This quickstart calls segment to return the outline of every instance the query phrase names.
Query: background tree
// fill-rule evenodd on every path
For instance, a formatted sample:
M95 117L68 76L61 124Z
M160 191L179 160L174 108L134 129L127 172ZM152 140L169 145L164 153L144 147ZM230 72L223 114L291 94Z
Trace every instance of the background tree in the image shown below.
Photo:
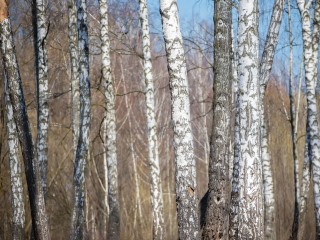
M159 154L158 149L157 127L155 115L155 105L154 86L152 70L151 51L151 43L149 33L149 26L148 15L147 0L139 0L140 8L140 21L142 33L143 61L143 69L145 85L146 116L147 120L147 127L149 159L150 172L151 188L151 196L153 219L153 239L164 239L165 235L163 211L163 203L162 188L160 170Z
M275 207L274 183L271 166L271 158L268 141L267 134L268 131L265 116L265 112L264 103L266 87L271 73L275 51L277 47L279 34L284 8L285 0L276 0L274 3L273 10L270 22L269 27L260 65L259 76L260 74L260 106L261 128L261 156L263 164L263 172L265 215L264 230L265 228L265 239L276 239L275 220L275 216L276 212Z
M78 43L79 55L79 68L80 90L80 118L79 137L74 165L74 203L72 219L72 227L71 238L79 240L85 238L84 219L84 201L85 203L84 195L85 167L88 154L89 143L90 115L90 91L89 68L89 51L88 38L87 15L87 7L86 0L77 0Z
M118 182L117 158L116 137L116 127L115 104L114 82L112 78L110 58L110 46L108 20L108 5L106 0L100 0L100 13L101 35L102 66L102 81L104 85L106 109L105 114L105 142L105 147L107 164L108 174L107 172L108 180L108 196L109 210L108 233L108 239L119 239L120 235L120 212L119 205Z

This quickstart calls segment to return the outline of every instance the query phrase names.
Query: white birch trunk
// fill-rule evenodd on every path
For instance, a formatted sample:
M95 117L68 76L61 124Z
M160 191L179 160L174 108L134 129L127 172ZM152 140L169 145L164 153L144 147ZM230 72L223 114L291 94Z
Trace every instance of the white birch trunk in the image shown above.
M80 85L79 80L79 73L78 69L79 65L78 50L78 42L77 19L77 11L76 6L74 0L68 0L68 25L69 47L69 52L71 67L71 84L72 118L72 127L73 139L74 157L76 154L76 152L79 134L80 118L80 104L79 89Z
M317 109L315 92L316 84L316 77L317 69L316 71L318 61L314 57L315 52L318 48L317 46L313 46L314 42L312 37L317 37L318 26L313 30L316 31L312 34L310 18L310 0L307 4L304 0L297 0L297 1L301 16L302 24L303 49L305 66L305 76L307 96L307 112L308 128L309 130L307 134L310 134L310 141L308 144L310 147L311 156L312 172L313 183L314 189L314 199L316 220L317 238L320 238L320 144L319 133L318 116ZM319 14L318 11L320 12L319 1L317 0L316 4L315 15ZM315 43L318 45L318 42Z
M278 37L284 8L284 0L275 0L273 10L265 44L260 65L260 106L261 128L261 154L263 170L264 196L264 205L265 215L264 223L265 239L276 239L275 218L275 203L274 188L271 163L271 158L269 148L267 133L267 127L265 117L264 103L266 87L268 82L272 67L275 52L278 41Z
M230 128L232 108L231 102L232 70L232 44L231 31L232 21L231 2L227 0L216 0L214 6L214 36L214 69L215 67L213 91L214 92L213 107L213 113L212 132L210 144L209 174L208 193L208 199L202 235L202 239L228 239L229 217L229 153L230 137L231 133Z
M48 221L45 206L43 190L41 184L41 177L39 168L39 164L35 157L34 148L27 112L26 106L23 93L22 84L15 52L10 22L8 18L8 13L7 2L4 0L0 0L0 41L2 56L4 64L5 72L8 82L8 92L10 100L12 104L14 118L17 126L18 134L25 166L25 170L28 188L31 213L32 218L34 235L36 239L50 239L50 235L48 225Z
M110 51L110 47L108 20L108 9L107 0L100 0L100 15L102 62L102 81L104 85L106 110L105 113L105 129L106 131L105 146L108 174L108 198L109 208L108 239L115 240L120 238L120 213L119 204L118 181L116 137L116 127L115 104L115 99L114 86L111 72Z
M23 240L24 238L25 210L24 208L23 187L21 166L19 158L19 145L16 125L14 119L12 106L8 94L7 81L5 78L5 94L6 116L6 121L8 136L9 161L10 171L11 198L12 212L12 240Z
M140 22L142 31L143 51L143 55L144 59L143 66L145 85L146 116L147 120L148 149L149 156L148 157L150 170L151 190L152 215L153 219L153 239L158 240L165 238L165 234L163 210L163 200L161 180L159 157L158 146L157 129L155 111L155 105L154 82L152 72L151 49L151 45L149 33L149 26L147 4L147 0L139 0L140 8Z
M79 139L75 158L74 167L74 203L72 219L72 226L71 239L80 240L85 238L84 213L84 201L85 203L84 194L85 168L88 152L89 143L90 117L90 107L91 105L89 71L89 53L87 19L87 9L86 0L77 0L77 14L79 61L80 94L80 116Z
M239 107L238 102L238 76L237 72L238 54L235 47L235 43L236 39L234 35L234 31L232 31L233 64L233 83L232 81L233 86L233 90L234 124L233 134L234 138L232 142L233 142L233 148L232 152L233 154L230 160L229 174L231 181L231 197L230 202L229 225L229 239L236 239L238 235L238 197L239 191L238 193L239 175L239 158L240 160L239 151L239 122L238 111ZM233 25L232 30L235 25L233 21L232 23Z
M306 216L307 198L308 198L310 186L310 178L311 180L310 172L311 174L310 169L311 165L310 162L311 156L310 147L309 142L310 144L310 136L308 133L309 129L308 128L308 122L307 125L306 129L307 129L304 153L304 159L302 173L301 196L300 194L299 199L299 220L298 239L299 239L303 240L305 235L305 230L306 222L305 224Z
M48 134L49 118L48 95L48 69L47 62L46 39L48 32L48 22L46 14L47 4L47 0L33 0L32 6L33 16L34 40L35 54L36 82L37 90L36 88L37 102L37 143L36 147L37 157L39 164L41 176L41 180L43 191L46 197L47 189L47 177L48 155Z
M196 164L194 154L193 138L191 125L189 93L185 58L181 33L179 23L178 9L176 0L160 0L160 12L162 20L163 30L167 57L171 95L172 118L174 134L174 148L176 167L176 194L179 235L179 239L197 239L199 231L198 212L197 186L196 181Z
M238 53L239 58L238 69L238 100L237 121L239 121L239 132L235 134L235 155L240 157L238 164L234 164L233 195L232 203L231 222L232 220L230 239L264 239L264 203L263 198L262 165L260 157L260 123L259 92L259 80L258 51L259 47L258 26L258 2L255 0L239 0L239 7L238 40Z

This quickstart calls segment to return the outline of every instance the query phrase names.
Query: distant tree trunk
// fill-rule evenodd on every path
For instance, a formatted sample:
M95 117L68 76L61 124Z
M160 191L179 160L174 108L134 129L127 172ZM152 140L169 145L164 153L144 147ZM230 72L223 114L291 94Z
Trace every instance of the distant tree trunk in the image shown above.
M139 0L140 8L140 22L142 31L143 49L143 53L144 61L143 66L145 85L146 116L147 120L149 164L150 168L151 193L151 197L153 220L153 239L161 240L165 238L165 234L163 210L163 200L161 180L159 157L158 146L157 129L155 113L154 87L152 71L151 50L151 45L149 33L149 24L148 19L147 0Z
M317 238L320 238L320 190L319 192L320 184L320 145L319 132L318 117L315 92L316 84L317 73L318 61L317 57L318 45L318 40L314 40L314 38L318 38L318 28L316 25L318 24L315 20L315 26L313 34L312 33L311 27L310 6L312 1L308 1L307 3L303 0L297 0L298 5L300 12L302 22L303 50L304 54L305 72L305 76L307 96L307 109L308 130L307 134L311 134L310 135L308 146L310 146L312 169L312 174L314 190L314 199L316 220ZM315 17L320 11L320 7L319 0L317 0L316 2ZM316 59L314 58L316 53Z
M259 47L258 26L258 1L254 0L239 0L238 46L239 59L238 68L238 102L237 121L239 121L239 136L235 136L235 155L240 157L238 165L234 165L234 177L238 176L238 182L234 179L232 188L237 190L233 197L237 197L237 201L231 201L232 207L238 211L232 210L231 218L233 222L236 217L236 224L232 226L230 239L264 239L264 205L263 198L262 165L260 157L260 120L259 97L259 80L258 51ZM237 216L232 216L235 212Z
M22 175L21 169L21 165L19 159L19 145L17 132L16 125L14 119L12 106L8 94L7 81L5 78L5 97L6 113L7 119L6 117L8 136L9 162L10 168L10 176L11 194L12 216L12 240L23 240L24 238L25 210L24 208L23 189Z
M191 125L189 91L188 86L186 65L182 39L180 30L177 4L176 0L160 0L160 10L162 21L165 43L168 65L169 76L171 95L171 100L173 127L174 148L176 167L176 195L179 236L180 239L197 239L199 231L198 212L198 206L196 178L196 164L194 154L193 138Z
M46 0L33 0L32 6L33 18L34 43L35 53L36 82L37 90L36 89L37 100L37 144L36 149L37 155L37 159L39 163L41 177L41 181L44 194L46 197L47 189L47 177L48 155L48 134L49 118L48 95L48 69L47 62L46 39L48 32L48 22L46 14L47 2Z
M290 111L290 121L291 125L292 143L292 149L294 164L294 218L292 228L292 234L291 238L296 240L297 236L299 227L299 198L300 194L299 171L299 164L297 148L297 136L294 116L295 112L294 102L293 85L294 85L293 81L294 81L292 72L293 68L293 44L292 33L291 10L291 5L290 0L288 0L288 10L289 32L290 55L289 77L290 75L289 84L289 89Z
M114 86L111 72L110 51L110 42L108 28L108 9L107 0L100 0L100 10L101 38L102 60L102 81L104 85L106 110L105 113L105 129L106 131L105 146L108 174L108 193L109 211L108 234L108 239L113 240L120 238L120 213L119 204L118 181L117 159L116 136L116 127L115 104L115 99Z
M264 229L265 239L276 239L275 218L275 203L274 188L271 163L271 158L269 150L268 138L267 136L268 132L267 127L265 116L264 104L265 94L267 84L272 68L273 61L278 41L278 37L284 8L284 0L275 0L273 10L266 40L263 53L262 58L260 65L260 104L261 126L261 154L263 170L264 196L264 211L265 209Z
M79 53L79 66L80 88L80 118L79 137L74 165L74 203L72 221L72 226L71 239L78 240L84 239L85 235L84 216L84 191L85 185L84 183L85 179L85 168L88 151L89 143L90 117L90 105L91 100L90 93L89 66L89 52L88 39L87 16L87 9L86 0L77 0L78 43Z
M80 85L79 80L79 73L78 69L79 65L78 50L78 42L77 19L77 11L76 6L74 0L68 0L68 24L69 46L69 51L71 66L71 88L72 110L72 127L73 139L74 157L76 154L76 152L79 134L80 118L80 106L79 89Z
M213 90L214 94L213 103L213 126L210 145L209 174L208 193L208 199L204 225L202 235L203 239L228 239L229 219L229 164L230 126L232 107L231 103L232 69L232 44L231 31L232 21L231 2L227 0L216 0L214 4L214 69L214 81Z
M50 239L47 216L45 206L43 190L41 184L41 180L39 167L39 163L35 160L34 147L24 98L23 93L21 80L17 61L15 53L14 45L10 23L8 16L7 2L4 0L0 0L0 42L6 77L8 81L8 92L10 100L12 104L14 117L17 127L19 139L21 146L24 162L27 181L31 213L32 218L34 235L36 240Z

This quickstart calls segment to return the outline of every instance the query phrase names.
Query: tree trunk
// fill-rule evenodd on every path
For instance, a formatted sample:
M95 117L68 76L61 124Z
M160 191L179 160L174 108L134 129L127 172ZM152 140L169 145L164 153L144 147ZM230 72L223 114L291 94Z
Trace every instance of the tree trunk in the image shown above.
M69 51L71 67L71 88L72 110L72 127L73 139L74 157L76 154L76 152L79 134L80 118L80 106L79 89L80 85L79 80L79 73L78 69L79 65L78 50L78 42L77 19L77 11L76 6L74 0L68 0L68 24L69 46Z
M259 47L258 26L258 2L255 0L239 0L238 46L239 59L238 68L238 102L237 121L239 121L239 136L235 136L235 155L240 157L238 165L234 166L234 174L239 176L237 183L234 178L233 189L237 189L236 199L231 202L236 205L230 207L239 211L231 211L237 214L237 221L236 228L232 228L231 239L264 239L264 209L263 194L262 169L260 155L260 120L259 97L259 80L258 51ZM230 216L234 219L236 216Z
M311 154L310 150L311 150L309 143L310 143L310 136L308 133L309 129L308 124L308 120L307 123L307 128L306 126L307 131L305 145L304 159L302 173L301 196L300 194L299 199L299 220L298 239L304 240L305 229L306 221L305 223L306 218L306 214L307 200L309 194L310 184L310 173L311 173L310 169L311 165L310 164Z
M320 186L320 143L319 134L318 117L315 92L317 74L317 59L314 58L314 55L318 48L318 46L314 46L314 44L318 45L318 41L313 42L315 37L317 38L318 32L318 27L314 28L313 39L312 37L310 11L310 1L306 4L304 0L297 0L298 6L300 11L302 23L303 48L305 67L306 95L307 93L307 115L308 127L307 132L310 136L308 144L310 146L312 169L312 174L314 190L314 199L316 220L317 238L320 238L320 194L319 190ZM316 2L315 16L319 13L320 9L320 5L318 0ZM315 22L315 27L317 24Z
M47 1L45 0L33 0L32 4L33 20L34 43L35 53L36 84L37 88L36 92L37 98L37 144L36 149L37 155L37 159L39 163L41 178L41 182L44 193L46 197L47 189L47 177L48 155L48 134L49 118L48 95L48 69L47 62L46 39L49 30L48 26L47 15L46 17Z
M19 145L16 125L14 119L12 106L8 94L7 81L5 78L5 97L6 113L7 119L6 117L8 136L9 162L10 168L10 177L11 193L12 215L12 240L23 240L24 238L25 210L24 208L23 189L22 175L21 169L21 165L19 159Z
M290 77L289 88L290 112L290 117L292 140L292 149L294 164L294 218L292 228L292 234L291 238L296 240L297 236L299 227L299 199L300 194L299 171L299 164L297 148L297 135L295 130L296 128L294 118L295 110L294 106L293 81L294 81L292 72L293 68L293 43L292 34L291 11L291 5L290 0L288 0L288 15L289 27L290 61L289 73Z
M271 158L269 150L268 138L267 136L268 132L265 117L264 104L265 92L268 80L271 72L274 56L278 41L278 37L284 8L284 0L275 0L273 10L267 36L266 42L264 48L260 65L260 103L261 125L261 154L263 170L264 196L264 211L265 209L264 217L265 215L264 223L265 239L276 239L275 218L275 203L274 188L271 163Z
M156 240L164 239L165 237L164 219L163 212L163 200L161 180L158 146L157 130L155 112L154 87L152 71L151 50L151 45L149 33L149 24L148 19L147 0L139 0L140 8L140 22L142 31L143 49L143 55L144 59L143 66L145 85L146 116L147 120L147 126L149 162L150 169L151 191L151 197L153 220L153 239Z
M87 16L87 9L86 0L77 0L78 43L79 53L79 66L80 88L80 118L79 137L74 165L74 203L72 221L72 228L71 239L79 240L84 239L85 230L84 221L84 201L85 203L84 194L85 168L88 151L89 143L90 117L90 105L91 100L90 93L89 66L89 52L88 39Z
M204 225L202 235L203 239L228 239L229 215L229 162L230 128L232 107L231 103L232 69L232 37L231 39L232 23L231 2L227 0L216 0L214 6L214 69L215 67L213 91L214 92L213 105L213 125L210 147L209 172L208 194L208 199Z
M115 98L113 81L111 72L110 51L110 40L108 34L108 9L107 0L100 0L100 14L101 18L100 22L101 28L101 38L102 60L102 81L104 85L106 110L105 113L105 129L106 131L105 146L108 174L108 194L109 210L108 235L108 239L115 240L120 238L120 213L119 204L118 181L117 159L116 136L116 127L115 104Z
M16 123L23 156L28 188L30 205L35 239L50 239L47 216L45 207L43 190L41 184L41 179L38 161L35 160L34 147L24 98L23 93L22 84L15 52L10 22L8 16L7 2L4 0L0 0L0 41L2 54L6 76L8 80L8 92L10 100L12 104L14 117Z
M193 138L192 133L190 113L190 104L186 65L182 39L180 30L177 4L176 0L160 0L160 11L162 20L166 51L167 56L171 97L172 116L173 126L174 149L176 166L176 198L178 213L177 211L179 234L179 239L197 239L199 231L198 212L198 206L196 176L196 164L194 154Z

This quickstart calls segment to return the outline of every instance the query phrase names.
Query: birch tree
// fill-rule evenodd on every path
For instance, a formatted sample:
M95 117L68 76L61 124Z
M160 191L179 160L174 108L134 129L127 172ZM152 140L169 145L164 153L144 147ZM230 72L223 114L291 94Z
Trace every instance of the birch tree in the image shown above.
M104 85L106 109L105 114L105 146L108 174L108 197L109 211L108 234L108 239L112 240L120 238L120 213L119 204L118 181L116 137L116 127L115 104L115 100L114 85L111 72L110 49L110 40L108 34L108 7L107 0L100 0L100 14L101 40L102 62L102 80Z
M10 22L8 15L8 8L7 1L1 0L0 3L0 41L1 49L5 72L8 82L8 94L12 104L14 120L16 122L19 139L21 146L24 163L29 195L31 214L33 225L33 231L35 239L50 239L47 216L45 207L43 190L41 184L41 179L40 175L39 164L36 160L34 152L34 147L24 98L21 79L18 65L16 57Z
M78 53L78 43L77 20L77 12L76 5L74 0L68 0L68 26L69 48L69 52L71 67L71 88L72 110L72 126L73 140L74 156L76 155L76 151L78 140L79 133L80 117L80 106L79 89L80 85L79 81L78 60L79 62Z
M75 159L74 166L74 204L72 218L72 226L71 239L79 240L84 239L84 205L85 169L86 161L88 153L89 141L90 119L90 91L89 68L89 51L88 38L87 15L87 7L86 0L77 0L77 14L78 38L79 60L80 97L80 116L79 137Z
M174 151L176 167L176 195L179 239L197 239L199 230L198 215L198 204L196 178L196 164L194 154L193 139L190 119L190 104L186 65L182 39L179 23L177 0L160 0L160 11L162 22L168 66L171 97L172 118L173 126Z
M310 134L307 133L309 132L308 119L306 129L307 131L305 145L304 159L302 172L302 176L301 193L299 197L299 215L298 223L299 229L296 229L297 232L293 232L293 236L292 239L304 239L305 229L306 212L307 202L307 198L309 194L310 184L310 172L311 174L310 167L311 167L310 163L311 149L309 143L310 145Z
M19 145L16 125L14 119L12 106L8 95L7 82L5 78L5 94L6 116L6 121L8 136L9 161L10 171L11 200L12 210L12 240L24 240L25 211L24 206L23 190L22 175L21 166L19 158Z
M284 8L284 0L276 0L274 3L273 10L270 22L269 27L260 65L260 104L261 126L261 155L263 166L264 199L265 209L265 220L264 224L265 236L266 239L276 239L275 222L275 203L274 188L271 164L271 158L269 150L268 140L267 133L267 127L265 117L264 102L266 87L268 82L272 67L274 56L278 41L278 37Z
M213 105L213 125L210 146L209 175L208 194L208 200L203 230L202 235L203 239L228 239L229 220L229 161L230 129L232 105L231 106L232 66L232 40L231 35L232 27L232 9L231 2L227 0L216 0L214 4L214 70L215 68L213 90L214 94Z
M48 69L47 62L46 39L48 32L48 22L46 14L47 2L46 0L33 0L32 4L33 18L34 45L35 51L35 61L36 77L37 113L37 143L36 145L37 159L39 162L40 171L41 175L41 181L43 189L44 194L46 195L47 189L47 177L48 155L48 133L49 119L48 96Z
M311 135L305 139L309 140L308 146L310 146L310 156L312 168L312 174L314 193L314 199L316 220L317 238L320 238L320 166L320 144L319 133L318 116L315 92L316 85L318 61L318 50L319 32L318 23L320 11L320 4L319 0L316 0L315 17L315 24L312 33L311 26L311 22L310 9L312 1L297 0L298 7L300 12L302 24L303 52L307 100L307 112L308 130L307 134Z
M146 116L147 120L148 149L149 156L148 157L150 169L151 191L151 197L153 220L153 239L165 239L164 232L163 199L162 191L158 145L157 130L155 112L155 105L154 82L152 72L151 49L151 45L149 33L149 28L147 4L147 0L139 0L140 8L140 22L142 31L143 51L143 66L145 85Z
M232 213L236 213L237 221L232 226L230 239L264 239L264 222L263 213L264 209L263 196L262 170L259 145L260 141L260 127L259 88L259 80L258 51L259 47L258 26L258 2L255 0L239 0L239 7L238 36L238 92L237 115L239 126L239 131L235 138L235 156L239 156L238 164L234 166L234 171L233 175L238 177L233 183L233 189L237 190L233 197L238 201L231 201L231 207L233 208ZM234 223L235 216L230 216Z

